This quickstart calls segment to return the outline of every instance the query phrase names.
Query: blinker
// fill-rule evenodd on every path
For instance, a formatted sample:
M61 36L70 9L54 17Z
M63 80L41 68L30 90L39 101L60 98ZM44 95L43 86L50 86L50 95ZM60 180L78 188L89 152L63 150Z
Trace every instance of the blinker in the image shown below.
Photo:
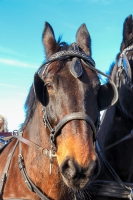
M82 66L79 59L75 57L72 59L72 63L70 67L70 71L72 75L76 78L78 78L82 75L83 71Z
M129 79L131 82L132 76L131 69L128 59L126 55L128 52L128 50L126 49L121 53L120 58L118 62L118 66L119 68L122 67L124 68Z
M70 71L72 75L76 78L78 78L82 75L83 71L82 64L81 66L80 59L76 57L75 56L72 60L72 63L70 67ZM74 42L74 43L71 44L72 48L76 51L80 51L79 50L78 44Z
M34 76L34 91L36 96L39 101L39 103L40 101L43 106L45 104L44 99L45 98L44 95L44 91L45 89L43 80L39 77L38 73L36 72Z
M132 78L131 68L128 60L125 54L123 56L123 65L127 73L129 79L131 80Z

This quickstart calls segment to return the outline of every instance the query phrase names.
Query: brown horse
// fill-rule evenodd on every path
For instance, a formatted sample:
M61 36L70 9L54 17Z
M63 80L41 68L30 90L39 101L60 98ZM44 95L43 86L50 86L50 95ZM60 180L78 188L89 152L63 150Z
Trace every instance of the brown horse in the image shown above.
M41 199L46 200L50 199L57 200L72 200L76 198L83 199L84 197L82 193L90 182L98 175L99 169L99 163L94 144L96 129L98 127L100 110L104 109L110 105L115 103L117 99L117 91L111 80L106 84L101 86L99 81L98 72L102 73L95 68L95 64L91 56L91 43L90 36L85 24L81 25L76 34L76 43L69 45L64 42L56 41L52 27L46 21L43 36L43 42L47 60L37 71L34 78L34 83L31 87L29 94L26 101L26 118L20 132L13 132L13 136L18 139L13 139L0 155L0 177L3 177L0 187L1 193L1 199L23 199L37 200ZM19 159L19 168L18 166Z
M98 138L97 147L99 156L101 159L101 170L96 182L95 180L91 189L95 195L91 199L98 200L106 200L110 199L116 200L121 199L128 199L132 200L133 198L133 141L132 137L133 133L133 25L132 14L126 18L123 27L123 39L120 47L120 51L116 57L116 61L111 67L110 74L116 85L118 89L119 99L115 105L108 108L103 118L100 129L98 133Z

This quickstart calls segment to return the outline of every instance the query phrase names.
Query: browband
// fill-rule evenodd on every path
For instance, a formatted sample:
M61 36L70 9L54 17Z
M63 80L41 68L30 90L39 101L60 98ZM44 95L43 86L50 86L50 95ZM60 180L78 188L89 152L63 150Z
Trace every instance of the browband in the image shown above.
M73 50L70 50L66 51L61 51L57 52L51 56L48 60L43 63L36 72L36 73L40 73L38 72L44 67L44 69L43 74L44 74L50 63L58 60L69 59L67 58L76 57L82 59L88 62L89 62L89 64L93 66L94 67L95 67L95 63L93 59L84 53L83 53L79 51ZM45 67L43 66L45 65Z

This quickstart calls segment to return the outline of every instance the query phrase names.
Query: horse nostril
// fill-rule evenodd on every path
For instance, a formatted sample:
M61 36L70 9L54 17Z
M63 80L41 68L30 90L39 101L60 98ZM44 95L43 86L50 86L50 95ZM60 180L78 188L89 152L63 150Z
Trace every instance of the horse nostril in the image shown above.
M98 158L96 161L92 161L89 166L89 167L86 172L86 176L90 177L90 179L93 179L97 177L99 173L100 169L100 163Z
M60 170L64 177L68 179L74 178L72 179L78 178L79 175L81 170L80 166L72 159L68 159L68 157L62 164L60 167Z

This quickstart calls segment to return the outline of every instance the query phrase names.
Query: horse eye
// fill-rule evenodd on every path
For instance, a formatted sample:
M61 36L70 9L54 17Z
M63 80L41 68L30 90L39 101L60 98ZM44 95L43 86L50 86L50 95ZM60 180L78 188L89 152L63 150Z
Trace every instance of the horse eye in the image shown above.
M45 85L48 91L49 90L53 90L53 87L51 83L46 83Z

